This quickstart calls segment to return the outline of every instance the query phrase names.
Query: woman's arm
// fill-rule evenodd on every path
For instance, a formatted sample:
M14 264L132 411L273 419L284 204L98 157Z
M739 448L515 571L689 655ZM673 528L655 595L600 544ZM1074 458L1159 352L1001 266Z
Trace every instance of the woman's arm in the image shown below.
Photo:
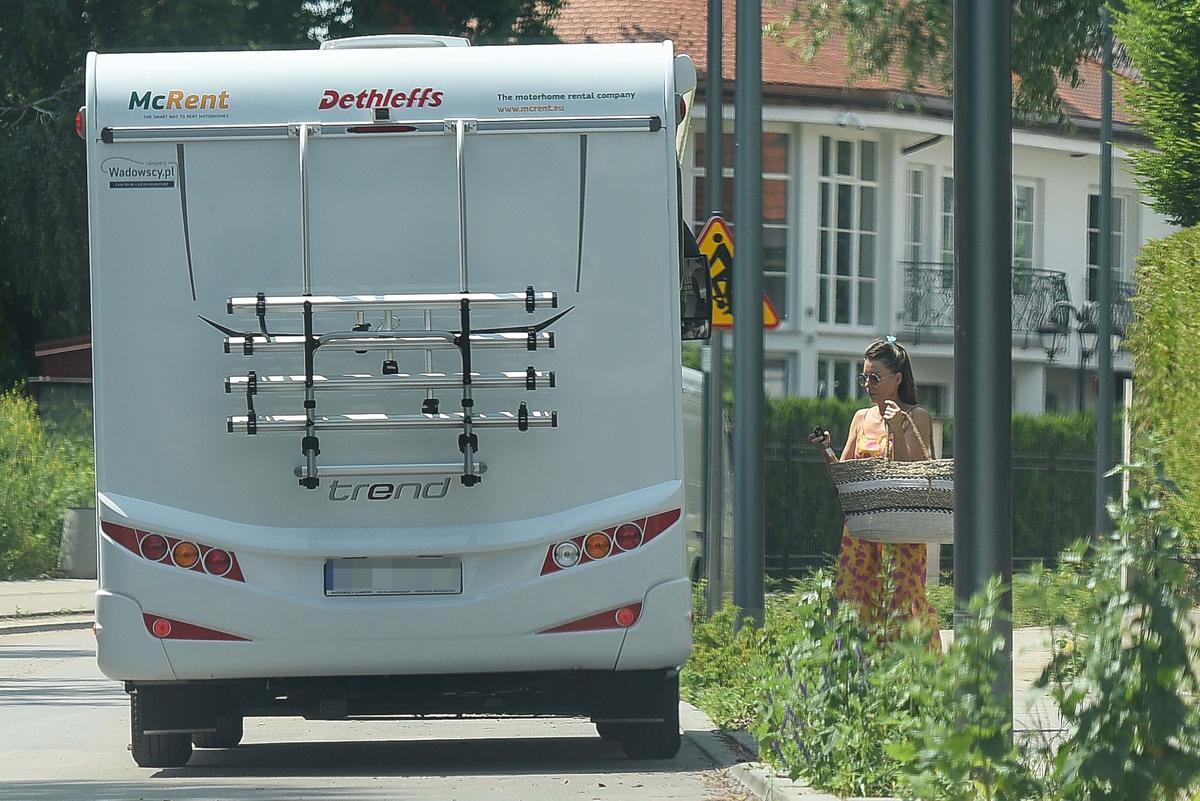
M845 445L841 456L840 461L857 458L857 453L856 446L862 418L866 410L859 410L855 415L852 421Z
M905 418L902 426L900 435L895 436L895 441L893 458L899 461L920 461L933 458L932 421L928 411L918 405L908 409L908 415L911 420L911 426ZM924 442L930 450L930 455L926 454L913 428L914 424Z

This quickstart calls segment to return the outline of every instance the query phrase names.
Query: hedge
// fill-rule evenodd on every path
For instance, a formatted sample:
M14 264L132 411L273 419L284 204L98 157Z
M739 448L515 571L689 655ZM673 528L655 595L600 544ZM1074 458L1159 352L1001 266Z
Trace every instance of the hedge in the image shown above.
M1136 320L1126 340L1133 355L1135 384L1133 421L1137 431L1158 434L1163 442L1162 457L1169 475L1178 483L1184 494L1171 500L1175 517L1194 548L1200 547L1200 371L1200 280L1200 225L1146 244L1139 255L1136 278L1137 290L1133 302Z
M38 418L34 402L15 391L0 392L0 474L3 478L3 490L0 494L0 579L31 578L56 570L63 515L68 507L94 505L94 474L93 451L90 435L58 433Z
M791 556L791 567L813 566L836 555L842 529L842 515L831 480L815 448L806 439L816 426L830 430L837 450L845 441L852 417L864 402L796 397L768 401L765 427L766 553ZM1052 562L1067 545L1090 532L1093 518L1094 478L1094 416L1020 415L1013 417L1013 550L1016 560ZM942 455L953 456L952 426L948 421L943 432Z

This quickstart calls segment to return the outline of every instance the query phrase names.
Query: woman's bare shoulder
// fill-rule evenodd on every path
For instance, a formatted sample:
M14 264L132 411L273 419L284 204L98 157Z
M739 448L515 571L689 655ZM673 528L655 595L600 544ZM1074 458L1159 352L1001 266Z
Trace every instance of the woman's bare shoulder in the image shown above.
M907 411L915 420L922 421L931 421L931 414L926 408L918 404L910 407Z

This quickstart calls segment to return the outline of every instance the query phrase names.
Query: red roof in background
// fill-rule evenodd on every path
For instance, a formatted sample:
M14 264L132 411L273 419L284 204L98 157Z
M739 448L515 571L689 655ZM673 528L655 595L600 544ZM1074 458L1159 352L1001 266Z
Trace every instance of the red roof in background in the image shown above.
M565 42L626 42L674 40L676 51L690 55L701 73L706 69L707 0L568 0L554 24L555 32ZM841 95L847 100L881 100L904 89L902 82L885 82L875 74L847 83L850 71L844 36L831 35L808 63L799 52L767 37L763 42L763 75L765 96L814 96L826 99ZM1081 64L1082 85L1074 89L1063 81L1058 92L1067 114L1077 119L1100 120L1100 65L1090 59ZM727 82L734 79L735 35L735 2L726 0L723 4L723 43L722 76ZM763 0L763 20L768 22L781 20L784 12L780 4ZM925 99L946 98L944 93L930 84L921 83L918 90ZM1121 113L1119 84L1114 84L1114 120L1129 123L1127 115Z

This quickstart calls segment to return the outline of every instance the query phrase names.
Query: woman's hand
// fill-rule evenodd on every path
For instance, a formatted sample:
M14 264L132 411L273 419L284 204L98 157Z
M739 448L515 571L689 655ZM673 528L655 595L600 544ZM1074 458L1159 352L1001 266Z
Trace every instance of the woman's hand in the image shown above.
M832 440L830 432L822 430L818 437L818 432L814 431L808 438L809 442L819 448L827 461L838 461L832 449Z
M900 406L894 400L886 400L882 410L882 416L885 423L894 433L900 433L903 429L904 424L907 419Z

